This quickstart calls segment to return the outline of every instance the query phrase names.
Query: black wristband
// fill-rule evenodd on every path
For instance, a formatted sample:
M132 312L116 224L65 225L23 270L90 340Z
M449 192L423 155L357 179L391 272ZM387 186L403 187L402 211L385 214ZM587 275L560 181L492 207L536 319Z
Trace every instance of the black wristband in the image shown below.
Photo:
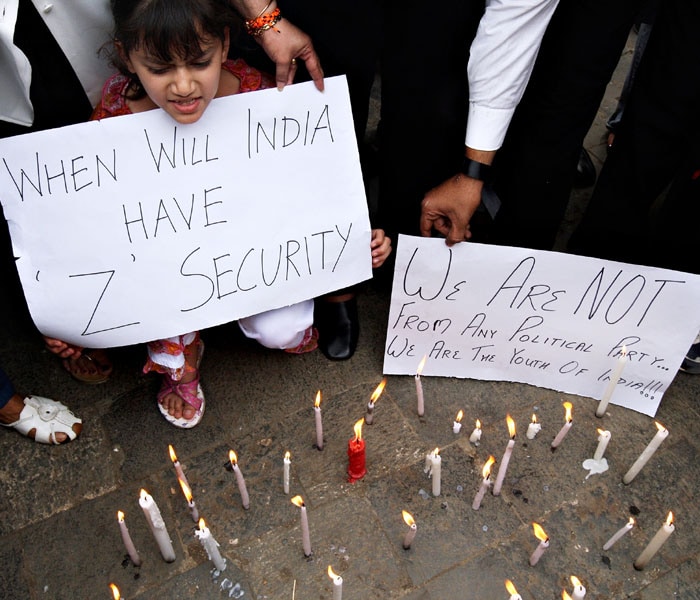
M471 178L479 180L487 183L491 181L492 173L492 166L482 163L473 160L465 157L462 164L461 171L463 174Z

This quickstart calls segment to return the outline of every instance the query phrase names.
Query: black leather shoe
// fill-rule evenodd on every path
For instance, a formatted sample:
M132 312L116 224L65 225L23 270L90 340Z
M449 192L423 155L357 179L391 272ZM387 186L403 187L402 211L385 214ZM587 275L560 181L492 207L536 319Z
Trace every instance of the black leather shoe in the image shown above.
M315 324L319 333L319 347L325 356L331 360L346 360L352 357L356 349L359 335L359 324L356 297L349 300L340 302L333 302L320 299L315 302Z
M577 188L583 188L592 186L595 182L597 176L595 167L589 154L586 149L582 147L581 150L577 166L573 185Z

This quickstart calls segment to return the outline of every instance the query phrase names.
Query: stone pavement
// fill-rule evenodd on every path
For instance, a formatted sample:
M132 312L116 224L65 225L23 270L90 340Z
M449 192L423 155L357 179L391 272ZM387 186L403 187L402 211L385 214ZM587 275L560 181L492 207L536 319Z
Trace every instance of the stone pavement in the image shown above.
M345 600L400 598L407 600L508 599L503 580L511 578L523 599L560 598L562 588L572 593L569 575L578 576L588 590L587 598L653 600L700 598L700 520L695 497L700 480L698 425L700 377L679 374L665 396L656 417L671 433L649 463L629 486L620 479L656 432L652 418L611 405L604 419L595 418L596 401L521 384L423 377L427 413L417 417L414 378L391 376L377 405L373 425L364 427L368 473L359 483L347 483L347 442L382 374L382 356L389 302L388 292L369 286L360 299L362 330L359 350L350 362L330 363L318 352L301 356L267 351L242 337L234 324L207 330L202 376L208 404L203 421L194 431L180 431L167 424L156 409L157 378L140 374L143 347L114 349L115 374L107 384L87 387L71 380L54 357L43 350L17 299L1 316L0 360L20 389L62 399L84 419L84 432L76 442L60 447L40 446L9 432L0 433L0 451L6 458L0 469L0 599L111 599L111 581L126 599L230 598L319 600L334 597L328 565L344 578ZM195 501L228 562L225 572L215 574L198 540L167 452L172 443L193 489ZM507 439L505 413L513 415L520 431L500 498L487 494L478 512L471 509L489 453L501 459ZM157 501L175 547L175 562L163 561L137 501L142 487ZM676 520L676 530L643 572L633 569L633 562L672 510ZM613 432L606 455L611 469L587 479L581 463L596 450L595 429L603 425ZM442 494L435 498L423 469L426 453L437 447L442 457ZM250 493L250 510L243 509L233 473L226 468L229 449L235 450ZM313 554L309 560L303 555L299 510L289 500L299 493L306 503ZM136 568L126 556L115 514L121 509L143 563ZM561 425L563 399L574 404L574 426L555 453L549 444ZM324 450L315 449L313 401L317 390L323 393ZM550 546L536 567L527 562L537 543L531 523L538 522L550 536ZM407 529L400 511L411 512L419 531L409 551L401 547ZM633 515L637 526L607 552L601 547ZM602 126L599 118L586 144L601 159ZM291 451L291 495L283 494L282 457ZM576 193L562 233L575 221L586 191ZM544 426L534 441L523 434L534 411ZM469 444L468 437L476 417L484 424L480 446ZM463 433L454 436L451 425L459 408L465 410ZM610 95L600 113L603 119L612 107ZM610 91L621 85L624 63Z

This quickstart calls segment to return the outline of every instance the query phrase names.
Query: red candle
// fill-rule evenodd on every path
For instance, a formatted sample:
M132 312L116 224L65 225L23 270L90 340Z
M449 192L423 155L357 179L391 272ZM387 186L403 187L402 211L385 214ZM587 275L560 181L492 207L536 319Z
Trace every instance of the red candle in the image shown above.
M349 482L352 483L362 478L366 473L366 468L365 443L362 439L362 429L364 418L356 422L354 426L355 437L349 440L348 445L348 470Z

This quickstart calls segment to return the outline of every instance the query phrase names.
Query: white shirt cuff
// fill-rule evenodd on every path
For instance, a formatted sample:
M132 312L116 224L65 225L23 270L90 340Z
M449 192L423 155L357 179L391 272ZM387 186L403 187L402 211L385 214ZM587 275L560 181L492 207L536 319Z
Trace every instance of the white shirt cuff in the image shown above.
M494 151L500 148L504 140L509 125L516 108L491 108L470 103L469 106L468 123L466 132L465 145L476 150L489 151Z

